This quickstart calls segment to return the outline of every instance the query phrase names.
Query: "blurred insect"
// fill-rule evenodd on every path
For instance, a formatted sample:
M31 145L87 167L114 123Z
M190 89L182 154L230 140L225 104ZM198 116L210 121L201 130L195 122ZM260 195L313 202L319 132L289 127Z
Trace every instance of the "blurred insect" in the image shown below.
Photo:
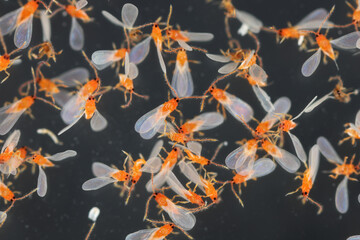
M4 174L9 176L11 174L15 176L16 177L18 173L20 173L26 169L25 167L22 169L20 169L20 167L26 160L27 153L28 151L28 147L24 146L22 147L17 149L12 155L10 159L3 164L0 164L0 172L2 172Z
M224 90L222 89L216 88L216 86L215 85L211 85L209 89L204 93L205 97L208 91L212 96L209 100L209 104L214 97L218 102L217 107L217 111L219 112L220 103L222 107L222 111L224 118L226 117L225 108L234 118L239 120L239 117L243 117L246 123L252 119L254 113L253 110L250 105L245 102L239 98L225 91L228 89L229 85L226 86ZM201 112L202 110L204 105L205 99L204 97L201 103Z
M346 239L347 240L360 240L360 235L356 235L352 236Z
M9 161L13 155L16 147L20 138L20 130L15 130L9 135L4 144L1 150L0 157L0 164L3 164Z
M195 226L196 219L194 215L187 209L182 207L175 204L168 198L163 194L158 192L154 192L149 198L147 201L146 206L144 218L144 220L147 219L149 204L152 198L154 198L158 205L168 214L170 218L174 223L176 225L180 227L185 230L185 231L190 230Z
M27 48L31 42L32 32L33 16L37 11L40 3L46 8L48 12L51 12L47 5L43 1L37 0L29 0L25 5L18 9L8 13L1 17L0 18L0 31L2 35L6 35L10 33L15 30L14 41L15 46L22 49Z
M38 130L37 128L37 133L43 135L48 135L52 140L55 144L59 145L63 145L63 142L62 142L57 138L56 134L54 134L51 130L44 128L39 128Z
M317 144L321 153L322 153L329 162L334 164L337 166L329 173L331 173L330 177L337 179L339 175L344 175L344 179L341 181L336 190L335 199L335 204L338 211L343 214L347 212L349 205L348 189L347 186L348 179L354 181L358 181L357 179L349 177L353 174L358 175L360 174L360 162L358 165L354 165L353 163L355 156L355 154L350 161L350 163L346 163L348 157L345 157L343 162L334 149L330 142L324 137L319 137L317 140Z
M310 200L313 204L317 205L319 209L318 210L317 214L321 214L323 207L318 203L309 197L310 190L311 190L315 181L319 166L319 160L320 158L319 149L318 145L315 145L310 149L308 161L309 166L304 162L306 168L305 172L300 175L299 175L294 179L300 179L302 182L302 186L301 186L297 189L294 191L287 194L288 195L298 192L300 190L302 191L303 203L304 205L306 201L306 200Z
M128 192L128 195L125 204L127 204L129 200L136 183L138 182L141 177L143 172L151 173L155 173L159 171L161 167L161 159L157 156L160 152L163 145L163 140L158 140L160 141L157 141L152 150L147 160L146 161L142 155L140 155L140 158L135 161L134 162L131 156L131 155L123 151L128 157L130 161L132 164L132 166L130 170L131 182L131 186Z
M84 32L80 24L78 23L77 19L78 19L82 20L85 24L93 20L89 16L86 12L91 10L92 8L91 7L84 9L84 7L89 3L85 0L81 0L77 1L73 0L70 5L64 5L59 3L55 0L51 0L60 7L59 9L55 11L53 15L59 12L60 11L66 11L67 13L72 19L70 34L69 41L70 45L73 50L78 51L82 49L84 45L85 38L84 36Z
M173 231L175 227L182 231L189 239L193 239L185 230L180 227L176 226L174 223L162 221L156 221L147 219L147 221L149 221L153 223L164 224L164 226L147 229L140 230L136 232L129 234L126 236L125 240L159 240L164 239L173 232Z
M351 99L351 95L357 95L358 93L358 89L351 91L343 86L343 82L340 76L333 76L329 78L329 81L335 81L337 80L338 82L332 92L332 94L337 101L344 103L349 103Z
M44 197L46 195L47 191L47 178L43 168L49 167L53 167L55 166L53 162L51 161L61 161L71 157L73 157L77 155L76 151L72 150L67 150L63 152L60 152L50 156L44 157L41 153L41 148L37 151L32 153L32 156L28 158L28 161L37 165L38 165L39 171L37 186L37 193L40 197Z
M98 217L100 213L100 209L96 207L95 207L91 208L91 209L88 214L88 218L94 223L91 226L89 231L86 236L85 240L88 240L89 239L92 232L95 227L96 222Z
M48 14L47 15L47 11L41 10L40 13L40 18L42 25L43 39L43 43L41 43L35 46L30 48L28 52L28 57L31 61L32 58L36 59L40 59L44 57L45 56L47 57L47 61L48 63L51 58L55 63L56 61L56 56L61 54L62 50L56 52L51 42L51 27L50 18ZM34 53L34 49L35 50L38 49L38 53Z
M259 33L261 30L263 26L263 25L262 21L257 18L253 15L247 12L235 9L235 16L242 24L243 25L239 28L238 33L239 34L242 36L243 36L250 32L249 31L253 33Z
M242 185L243 183L246 188L247 182L247 181L252 180L250 179L256 180L257 178L265 176L273 172L276 167L275 163L271 160L267 158L262 158L255 161L253 160L247 163L250 163L245 165L247 166L246 167L242 167L235 175L232 179L232 180L227 182L231 184L231 188L236 198L239 200L240 204L244 207L243 201L241 199L239 195L241 192L241 183ZM238 186L238 190L239 194L235 191L234 186L236 183Z
M119 78L120 80L118 84L114 86L114 89L117 89L124 92L125 101L127 101L127 95L125 94L129 93L129 101L125 104L120 107L125 108L129 107L132 101L132 96L133 94L139 97L143 98L147 100L149 97L145 95L141 95L135 92L134 89L133 81L138 75L138 70L135 64L129 62L129 56L127 52L125 55L125 74L119 74Z
M12 57L10 56L21 50L20 48L16 49L9 53L7 52L7 48L1 32L0 33L0 40L4 51L4 55L0 55L0 72L4 72L7 76L1 80L1 83L5 82L10 76L10 73L6 70L8 69L14 64L15 64L21 61L19 58L21 57L19 56L18 56L13 59L9 58ZM1 20L0 22L0 30L1 28Z
M353 145L355 145L355 141L358 139L360 139L360 110L359 110L356 115L355 119L355 123L346 123L344 126L348 128L344 131L348 136L339 141L339 144L341 144L346 141L351 139L352 146Z

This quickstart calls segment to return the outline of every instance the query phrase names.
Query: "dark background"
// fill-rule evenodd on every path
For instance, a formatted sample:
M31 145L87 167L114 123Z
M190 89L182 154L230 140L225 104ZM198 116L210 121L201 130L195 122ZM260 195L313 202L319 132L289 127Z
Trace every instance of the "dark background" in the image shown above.
M36 102L32 108L35 120L23 115L14 128L23 131L19 145L27 145L35 149L39 147L50 154L72 148L78 152L78 157L57 164L57 167L45 169L48 177L48 194L42 199L35 194L32 198L16 203L0 232L0 239L84 239L91 223L87 217L88 211L95 205L102 210L91 239L124 239L127 234L146 228L149 224L142 221L145 207L145 200L149 195L143 187L149 178L147 174L140 180L128 205L124 205L124 198L119 198L119 190L110 185L94 192L84 192L81 188L82 183L92 177L91 164L96 161L121 167L125 157L121 150L129 151L136 158L140 152L147 156L156 140L143 140L133 129L136 120L144 114L167 100L167 91L155 51L152 43L150 55L139 67L140 75L134 82L136 91L151 96L149 101L137 98L127 110L120 107L124 102L122 93L114 92L104 95L97 107L107 119L110 125L99 134L91 131L89 122L83 119L60 138L66 145L58 147L46 136L36 134L36 129L45 127L57 132L65 126L60 117L59 112L41 102ZM245 204L243 209L228 187L223 191L221 203L206 211L196 214L197 224L189 233L196 239L343 239L360 233L359 222L360 205L357 201L359 186L357 182L349 182L350 207L348 213L342 215L337 212L334 201L335 190L341 179L333 180L322 171L334 168L322 157L318 176L310 197L324 205L324 210L320 217L316 215L317 207L309 203L303 205L296 195L285 197L286 193L295 190L302 182L293 180L294 176L277 167L273 174L249 183L243 190L242 198ZM347 52L340 52L338 73L332 61L325 66L322 62L314 75L305 79L300 72L301 66L311 53L299 52L295 41L286 41L280 45L276 43L274 35L262 31L259 35L261 43L260 53L271 84L265 89L273 100L287 95L293 103L289 114L296 115L315 95L322 96L332 90L336 83L328 83L329 76L340 74L346 87L359 88L359 57ZM343 123L353 122L359 107L359 95L347 105L331 100L323 104L312 113L303 115L298 121L299 125L294 131L308 151L320 135L326 136L334 146L343 136ZM172 25L179 24L185 30L214 33L215 38L211 43L193 45L203 47L216 54L219 49L227 49L227 40L224 31L224 15L217 2L179 0L171 1L173 8ZM321 7L329 10L335 2L331 1L288 0L274 1L234 1L235 8L252 13L263 21L266 26L285 27L288 21L294 24L314 9ZM119 18L124 1L112 0L90 0L89 5L95 8L88 14L96 20L87 24L80 23L83 27L86 35L85 50L88 55L98 49L112 49L112 41L118 45L124 40L122 30L105 20L100 12L105 9ZM53 41L54 47L65 51L49 69L43 69L46 76L53 77L76 66L84 66L90 69L80 53L72 51L68 44L71 19L60 14L52 20ZM236 119L229 115L224 124L216 129L206 132L206 136L229 141L229 145L221 151L216 161L222 163L229 152L236 147L235 142L251 135ZM217 69L222 65L211 61L198 52L188 53L189 59L200 60L201 64L190 64L195 85L195 94L201 94L217 76ZM12 67L10 79L0 86L1 105L17 96L17 88L23 82L31 78L30 66L36 66L35 62L28 62L24 56L23 65ZM170 1L132 1L139 9L139 16L135 25L146 23L161 16L166 20ZM223 88L229 81L231 85L229 91L247 101L254 109L256 118L260 119L266 114L257 101L247 81L239 78L232 77L218 85ZM36 187L37 171L34 175L28 170L15 180L10 179L13 183L12 189L25 193ZM331 20L339 24L348 22L346 15L350 10L343 1L336 1L336 7ZM188 100L180 103L179 108L187 119L199 114L198 102ZM100 73L103 85L118 83L113 69L106 69ZM16 1L2 1L0 3L0 16L19 7ZM39 19L34 19L32 46L41 41L41 28ZM336 148L340 156L352 155L357 150L348 142ZM218 143L206 143L203 152L204 156L211 157ZM238 37L244 48L254 48L252 39ZM232 174L217 168L209 168L219 172L219 179L230 179ZM346 31L332 30L329 36L336 37L353 30L348 28ZM236 19L230 22L234 37L240 24ZM9 51L13 49L13 35L5 37ZM160 219L156 214L155 204L151 203L150 217ZM286 149L295 152L286 137ZM166 55L165 61L174 60L176 55ZM206 110L215 110L215 104L207 105ZM184 235L173 235L169 238L184 239ZM169 78L174 65L168 67ZM1 203L2 210L8 207ZM150 32L150 28L143 30Z

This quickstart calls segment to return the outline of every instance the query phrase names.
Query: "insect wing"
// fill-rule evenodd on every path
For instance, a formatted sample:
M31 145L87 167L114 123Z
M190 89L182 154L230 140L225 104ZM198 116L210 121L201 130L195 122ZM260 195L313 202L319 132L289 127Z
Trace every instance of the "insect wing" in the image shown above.
M12 112L8 113L6 111L11 107L18 103L18 101L12 104L1 108L0 111L0 135L4 135L8 133L12 128L20 117L25 111L27 109L24 109L20 111L11 113Z
M189 66L187 61L181 68L178 63L176 65L171 84L174 89L175 89L179 96L180 97L187 97L192 95L194 91L194 86L192 77L190 71Z
M61 82L69 87L73 87L86 82L89 78L89 72L86 68L78 67L65 72L62 74L56 77L52 78L52 80L60 80Z
M40 13L40 17L42 28L43 38L43 42L50 42L51 38L51 28L50 17L45 10L41 10Z
M256 160L254 165L253 167L253 171L252 178L257 178L262 177L269 174L274 171L275 167L276 169L276 164L270 159L266 158L262 158L257 160Z
M157 46L157 53L160 65L162 70L165 75L166 73L166 66L161 52L160 47Z
M212 60L217 62L226 63L230 62L232 60L229 57L221 55L213 54L206 54L207 57Z
M152 239L152 235L158 230L160 229L158 228L153 228L151 229L146 229L140 230L136 232L130 234L126 236L125 240L148 240Z
M263 23L253 15L243 11L236 10L236 18L241 22L246 25L247 25L250 30L251 31L255 33L259 33L263 25Z
M125 27L123 23L111 14L110 13L106 11L102 11L103 16L109 21L115 25L123 27Z
M327 16L328 15L328 11L326 9L320 8L318 9L316 9L303 18L299 23L295 25L296 28L305 30L318 29L321 25L323 21ZM330 21L326 21L323 25L322 27L325 28L330 28L332 23Z
M141 42L137 44L134 48L131 49L129 57L130 57L130 62L137 64L141 63L146 57L148 55L150 48L151 37L152 36L148 37Z
M116 57L115 56L116 50L100 50L94 52L91 57L92 61L95 65L98 70L102 70L109 66L114 62L118 60L114 58Z
M41 167L39 165L39 173L37 185L37 193L40 197L44 197L46 195L47 191L47 178L45 173Z
M292 142L295 149L296 154L299 159L304 163L306 163L307 159L307 157L304 149L301 142L300 141L297 137L289 132L287 132L290 137Z
M298 158L292 154L285 150L278 147L276 147L278 152L281 154L277 155L272 155L277 162L278 162L281 167L290 173L294 173L298 170L300 166L300 162Z
M77 1L75 5L77 7L75 8L79 10L85 7L88 3L86 0L81 0Z
M160 172L153 177L153 179L152 179L146 184L146 188L148 192L153 192L153 190L159 189L163 186L166 181L169 171L171 171L174 166L170 167L168 167L162 168Z
M14 150L17 145L20 138L20 134L21 134L20 130L15 130L6 140L2 148L1 153L3 153L7 148L11 153Z
M141 169L142 172L153 173L154 173L158 172L161 168L162 163L160 158L158 157L152 157L148 159Z
M331 40L331 44L338 48L347 50L348 49L355 49L357 41L360 39L360 33L356 31L342 36L338 38Z
M54 99L56 104L62 108L64 107L66 103L70 100L73 95L70 92L63 89L59 89L61 90L58 93L54 94L53 95Z
M52 161L61 161L68 158L73 157L77 155L77 152L73 150L66 150L66 151L54 154L54 155L47 157L46 158Z
M275 109L271 101L271 99L265 91L257 85L253 85L252 87L255 94L257 98L266 112L274 111Z
M185 231L190 230L195 226L196 220L195 216L188 210L183 208L181 208L176 205L169 200L167 198L167 207L163 208L169 215L169 216L174 223L176 225L180 227L185 230Z
M347 240L360 240L360 235L356 235L352 236L346 239ZM1 224L1 219L0 222ZM1 213L0 212L0 214L1 214Z
M67 131L68 130L78 122L85 113L84 111L77 119L64 128L57 134L60 135Z
M157 121L159 121L159 112L160 110L163 106L163 104L154 109L144 115L139 119L137 121L135 124L135 130L140 133L145 133L149 131L156 125Z
M178 163L181 171L186 177L187 178L194 183L204 192L204 184L201 179L201 178L195 168L190 162L186 163L185 161L182 161Z
M230 100L229 101L227 104L224 104L224 107L232 114L234 118L240 121L241 116L243 118L245 122L247 122L251 120L253 116L253 110L250 105L243 101L239 98L233 95L226 92L225 93L226 97Z
M88 180L82 185L82 189L85 191L90 191L99 189L109 184L116 182L116 180L112 178L106 177L96 177L98 178L93 178L89 180Z
M79 116L83 114L84 111L83 111L85 104L86 100L81 99L81 97L77 94L73 96L72 96L68 102L66 103L62 109L60 114L63 121L67 124L73 123L75 120L79 119Z
M254 64L250 66L249 70L249 74L252 78L253 79L260 84L261 83L266 84L267 82L268 75L266 73L259 65L255 64Z
M218 68L218 73L223 74L227 74L232 72L235 71L239 64L240 63L235 62L231 62L229 63L228 63L223 66L219 69Z
M108 123L106 119L98 112L100 111L95 110L94 114L90 122L91 127L93 131L98 132L103 130L107 127Z
M331 144L326 138L321 136L317 140L317 144L322 155L324 155L327 160L333 163L342 164L343 164L343 162L336 152Z
M189 201L188 200L185 194L183 193L187 192L187 191L180 182L172 171L170 171L167 177L166 181L170 188L176 193L180 196L187 201Z
M262 122L270 121L269 122L269 128L271 128L279 119L279 115L284 114L286 114L289 110L291 106L291 102L289 98L285 97L282 97L275 101L274 106L275 110L270 112L263 118Z
M7 217L7 213L2 211L0 211L0 224L1 224L5 221Z
M180 31L180 34L184 36L189 39L189 41L199 42L203 42L210 41L214 38L214 35L211 33L206 33L188 32Z
M187 143L187 146L189 150L198 156L200 156L201 155L202 145L198 142L191 141Z
M199 123L193 130L194 132L197 131L207 130L212 129L220 125L224 122L224 118L221 113L215 112L208 112L199 115L193 119L188 121L188 123Z
M33 15L31 15L18 26L15 31L14 39L14 43L17 48L19 48L24 49L28 47L30 43L32 35L33 17Z
M336 190L335 199L335 204L337 209L340 213L345 214L348 210L349 202L348 189L347 185L348 181L348 178L347 177L343 177L345 178L341 181Z
M310 170L309 175L312 181L313 184L315 181L319 166L320 160L320 156L319 147L316 145L315 145L310 149L309 156L309 168Z
M138 8L134 5L129 3L125 3L122 9L122 20L124 25L128 28L132 28L137 18L138 14Z
M193 50L191 46L188 45L185 41L181 40L177 40L177 41L181 48L182 47L183 48L187 51L192 51Z
M94 162L92 165L92 171L94 175L94 176L99 177L108 176L114 172L118 171L117 170L108 166L107 165L100 162Z
M308 77L312 75L315 71L319 65L321 58L321 49L319 48L314 54L305 61L301 69L303 76Z
M0 18L0 29L1 33L3 36L6 35L14 30L16 26L17 21L19 14L23 11L23 7L13 11L6 14Z
M70 45L73 50L78 51L82 49L84 45L84 32L81 26L78 22L74 16L72 19L72 23L70 32L70 36L69 41Z

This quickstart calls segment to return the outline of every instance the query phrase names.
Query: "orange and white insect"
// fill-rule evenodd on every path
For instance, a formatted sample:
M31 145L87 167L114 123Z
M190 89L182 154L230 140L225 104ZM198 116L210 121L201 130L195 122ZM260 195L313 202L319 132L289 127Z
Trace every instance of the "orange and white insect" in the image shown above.
M19 131L21 130L15 130L9 135L4 144L1 150L0 157L0 164L3 164L10 160L13 155L15 151L15 149L19 141L21 132Z
M271 173L275 170L276 166L276 164L271 160L267 158L260 158L262 159L257 159L254 163L254 160L250 162L245 166L247 167L241 167L241 170L237 171L236 175L233 177L231 181L229 181L231 185L231 188L235 196L239 201L242 206L244 206L244 205L238 193L235 191L234 186L235 184L238 185L238 191L240 194L241 190L241 184L244 184L246 187L247 181L248 181L252 179L256 180L257 178L265 176Z
M184 49L180 49L177 53L177 55L175 67L173 74L171 85L177 92L180 97L187 97L192 95L194 91L194 85L192 77L189 66L189 64L186 52Z
M170 41L170 39L177 42L181 48L183 48L187 51L192 51L194 47L189 46L187 42L206 42L210 41L214 38L214 34L210 33L190 32L172 29L170 26L166 31L166 36Z
M238 169L244 165L246 165L251 162L255 161L256 154L258 147L258 141L255 139L251 139L246 142L246 143L234 150L226 157L225 162L226 166L231 169Z
M72 150L67 150L63 152L60 152L50 156L44 157L46 156L41 155L40 150L33 154L29 161L30 161L36 164L39 168L39 172L37 186L37 193L40 197L44 197L46 195L47 191L47 178L43 168L49 167L53 167L55 166L53 162L51 161L55 161L55 162L64 160L68 158L73 157L77 155L76 151Z
M168 198L163 194L158 192L154 192L150 197L147 202L146 205L145 215L144 216L144 220L147 219L147 216L149 204L151 199L154 198L158 205L168 214L170 218L174 223L176 225L187 231L187 230L191 230L195 225L196 221L195 217L189 210L175 204Z
M31 41L32 33L33 18L38 9L40 3L49 11L48 7L43 1L37 0L29 0L25 5L18 9L6 14L0 18L0 31L2 35L6 35L10 33L15 30L14 41L16 47L24 49L28 47Z
M86 12L87 11L91 9L91 8L86 9L82 9L89 3L85 0L73 1L71 4L67 5L63 5L54 0L53 0L61 9L66 11L67 13L72 19L70 34L69 41L70 45L73 50L78 51L82 49L84 45L85 38L83 29L79 23L78 23L77 19L81 20L85 23L87 23L91 21L91 19Z
M343 214L347 212L349 207L349 200L347 183L349 179L354 181L358 180L350 177L352 174L359 175L360 173L360 165L353 165L354 156L351 160L350 163L346 163L347 156L343 162L329 141L324 137L319 137L317 140L317 144L319 147L320 151L325 157L329 162L334 164L337 166L329 173L331 173L330 177L337 179L339 175L344 175L344 179L341 181L336 190L335 197L335 204L338 211Z
M93 53L91 57L92 61L98 70L102 70L106 68L115 63L120 63L120 61L125 59L125 55L128 51L127 48L118 48L120 49L110 50L98 50Z
M129 174L124 170L119 170L115 168L111 167L99 162L94 162L92 165L92 171L95 176L95 178L90 179L83 183L82 188L85 191L90 191L99 189L107 185L112 183L123 182L128 182L130 178Z
M192 134L196 132L206 130L210 130L219 126L224 122L224 118L220 113L216 112L207 112L201 114L190 120L189 120L182 125L180 127L180 131L185 134Z
M12 156L5 164L1 165L0 166L0 172L1 172L6 175L10 175L11 174L15 176L17 175L19 167L26 161L27 151L28 153L28 147L24 146L22 147L17 149Z
M355 123L347 123L346 122L345 127L347 127L344 132L349 136L347 137L346 137L339 141L339 144L342 144L344 141L351 140L352 145L355 145L355 141L358 139L360 139L360 110L359 110L356 115L355 119Z
M2 78L1 83L5 82L10 76L10 73L6 70L8 69L14 64L21 62L20 57L21 56L16 57L13 59L10 58L11 56L12 55L22 49L19 49L21 48L16 49L9 53L7 52L7 48L5 42L3 38L3 36L0 31L0 39L2 47L3 47L4 53L3 55L0 55L0 72L4 72L7 76L3 79Z
M308 166L305 161L304 163L306 168L305 172L295 178L295 179L299 179L302 180L302 186L301 186L296 190L292 192L287 194L287 195L295 193L299 191L300 190L302 191L303 203L307 202L306 201L306 200L310 200L313 204L317 205L319 209L318 210L317 214L321 214L323 207L318 203L309 197L310 191L313 187L313 185L315 181L319 166L320 159L319 146L315 145L310 149L308 161Z

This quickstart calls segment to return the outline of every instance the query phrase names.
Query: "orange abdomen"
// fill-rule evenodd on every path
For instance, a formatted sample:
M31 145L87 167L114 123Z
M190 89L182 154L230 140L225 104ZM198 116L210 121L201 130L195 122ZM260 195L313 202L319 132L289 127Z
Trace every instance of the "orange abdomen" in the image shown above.
M14 200L15 197L14 194L4 183L0 182L0 196L4 198L5 200L10 201Z
M33 105L34 101L34 97L30 96L26 96L18 101L9 108L6 112L9 113L14 113L19 112L25 110L29 108Z
M24 21L29 18L29 17L35 13L39 6L39 3L35 1L31 1L27 3L23 6L23 9L20 14L17 21L17 25L19 25Z
M96 102L94 98L92 97L88 97L90 98L86 101L85 106L85 118L87 119L91 119L93 116L95 112L96 108Z
M39 154L35 154L33 157L32 161L36 163L37 165L45 167L53 167L54 165L53 163L41 155Z
M72 17L73 17L83 20L85 22L91 21L90 20L90 19L88 15L87 16L86 12L80 9L77 9L75 6L71 5L67 5L65 9L68 14Z
M118 171L112 174L111 173L111 177L117 180L118 181L127 181L129 176L128 173L122 170L118 170Z
M0 56L0 72L5 70L9 67L10 61L10 56L7 54L2 55L4 56Z

